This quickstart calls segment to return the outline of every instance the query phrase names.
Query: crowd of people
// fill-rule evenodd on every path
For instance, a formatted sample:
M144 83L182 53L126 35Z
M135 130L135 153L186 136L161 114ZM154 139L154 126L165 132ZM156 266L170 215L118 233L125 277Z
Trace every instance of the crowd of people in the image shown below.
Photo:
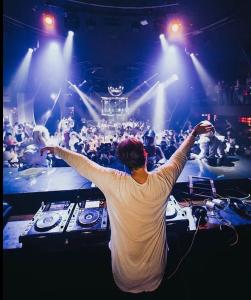
M206 93L206 98L201 97L201 95L195 96L195 100L198 102L205 102L217 104L222 105L251 105L251 78L250 76L244 81L240 81L242 80L238 79L232 84L228 84L225 80L220 80L214 84L213 83L209 84L206 88L205 95Z
M84 120L81 125L81 130L75 130L76 126L75 121L71 117L61 119L55 134L50 134L47 128L41 125L26 123L20 124L18 123L12 124L5 116L3 124L3 163L4 167L18 167L23 169L33 167L56 167L67 166L65 162L55 156L45 155L41 156L39 149L45 146L52 145L58 145L79 153L87 157L103 166L113 166L117 161L116 152L118 144L122 141L130 137L134 137L143 142L146 151L148 155L147 168L151 170L167 161L193 129L192 122L187 122L182 128L170 129L165 129L159 132L155 132L149 121L145 122L131 119L125 122L110 121L103 119L98 123ZM251 156L251 147L250 143L245 132L238 129L226 119L224 123L220 128L215 123L215 130L209 136L201 136L196 142L189 155L189 159L203 159L214 164L216 159L219 166L219 159L238 154L242 155Z

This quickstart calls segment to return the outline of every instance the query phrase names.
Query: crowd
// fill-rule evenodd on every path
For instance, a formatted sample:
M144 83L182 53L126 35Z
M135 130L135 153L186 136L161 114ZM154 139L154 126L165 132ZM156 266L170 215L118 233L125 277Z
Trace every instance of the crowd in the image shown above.
M204 98L199 95L195 96L196 101L200 102L204 102L217 104L222 105L251 105L251 77L248 77L244 82L238 79L232 84L228 84L226 81L222 80L219 81L214 84L209 84L206 88L206 98Z
M61 119L55 134L50 134L46 127L29 123L18 124L20 123L11 124L8 118L4 118L3 127L3 163L4 167L17 167L22 168L39 167L54 167L67 166L65 162L56 157L44 154L42 157L39 150L46 145L58 145L79 153L88 157L99 164L105 166L111 166L117 161L116 154L116 150L119 143L123 140L129 137L134 137L143 142L148 153L149 161L149 170L168 160L175 151L193 129L192 122L187 122L182 128L170 129L166 129L159 132L154 132L151 128L150 122L137 121L132 119L125 122L112 122L102 119L98 124L91 121L82 120L81 130L75 131L78 127L73 119L70 117ZM244 131L237 130L234 125L227 120L218 128L216 125L216 132L217 140L221 141L218 151L220 155L235 155L237 154L251 156L251 146L246 134ZM205 139L197 141L191 151L189 158L202 158L201 154L203 150L201 145L205 143Z

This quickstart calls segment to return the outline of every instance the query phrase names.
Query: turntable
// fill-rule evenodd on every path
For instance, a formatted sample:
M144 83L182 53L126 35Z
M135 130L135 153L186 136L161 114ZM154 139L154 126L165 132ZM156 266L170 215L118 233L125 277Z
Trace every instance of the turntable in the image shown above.
M64 237L63 233L68 223L70 215L72 214L75 204L68 201L62 201L64 202L59 202L44 204L43 202L38 212L34 216L28 225L23 234L19 237L19 241L23 243L23 245L41 242L45 244L48 242L64 241Z
M67 237L71 238L72 237L76 238L77 237L87 237L87 235L91 238L95 236L106 234L108 231L108 216L107 209L105 206L105 201L101 200L94 201L86 200L85 202L77 203L72 215L69 223L66 230L67 234Z

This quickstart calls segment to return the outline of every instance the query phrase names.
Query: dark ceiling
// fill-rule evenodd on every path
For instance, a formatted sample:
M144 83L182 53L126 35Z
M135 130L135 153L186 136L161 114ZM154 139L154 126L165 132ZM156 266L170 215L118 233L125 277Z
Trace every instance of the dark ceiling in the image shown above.
M4 83L8 84L9 79L20 61L25 49L32 46L37 40L41 41L49 37L42 30L39 18L42 11L49 9L57 15L59 30L58 38L64 38L68 28L65 27L65 12L68 17L68 26L75 26L75 44L73 62L74 73L70 79L77 82L87 79L93 89L98 92L104 91L109 83L115 84L122 83L130 89L149 77L155 72L155 58L160 49L159 35L164 29L165 25L169 19L175 16L181 16L184 21L185 33L187 37L185 47L199 53L208 66L215 78L225 78L231 80L239 76L245 76L250 71L251 59L251 40L250 1L218 0L208 0L194 1L190 0L170 1L138 1L128 0L112 1L96 0L86 1L80 1L4 0ZM146 19L148 23L145 27L139 22Z

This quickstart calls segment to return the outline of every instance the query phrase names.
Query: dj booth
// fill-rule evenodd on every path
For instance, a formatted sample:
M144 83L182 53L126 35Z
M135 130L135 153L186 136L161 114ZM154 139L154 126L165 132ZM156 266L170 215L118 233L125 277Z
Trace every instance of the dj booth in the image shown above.
M37 299L43 298L58 299L84 296L89 290L94 295L112 295L119 298L124 295L116 287L112 279L110 251L108 245L110 234L109 217L106 206L106 200L102 192L86 179L79 176L72 168L54 168L50 169L38 168L19 172L15 169L4 169L4 217L3 240L4 266L4 299L28 298ZM214 294L214 288L221 287L220 296L241 296L244 290L239 288L230 290L235 285L248 283L248 270L250 270L251 230L251 209L250 205L251 179L221 180L213 181L208 178L193 178L193 181L176 183L168 200L166 215L167 240L169 248L167 273L159 290L153 293L153 299L159 296L159 291L172 293L179 298L190 299L199 299L208 288ZM229 286L221 286L224 278L229 282ZM167 279L172 273L176 274Z

